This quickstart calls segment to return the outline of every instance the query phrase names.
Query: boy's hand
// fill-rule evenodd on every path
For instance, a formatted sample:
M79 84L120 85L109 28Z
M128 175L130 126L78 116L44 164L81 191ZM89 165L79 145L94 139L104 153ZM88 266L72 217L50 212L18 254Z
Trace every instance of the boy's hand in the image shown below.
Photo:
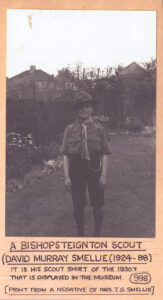
M66 191L70 192L71 190L71 180L69 176L66 176L65 179L65 185Z
M104 190L106 186L107 182L107 176L103 175L102 174L99 180L99 185L100 189L103 189Z

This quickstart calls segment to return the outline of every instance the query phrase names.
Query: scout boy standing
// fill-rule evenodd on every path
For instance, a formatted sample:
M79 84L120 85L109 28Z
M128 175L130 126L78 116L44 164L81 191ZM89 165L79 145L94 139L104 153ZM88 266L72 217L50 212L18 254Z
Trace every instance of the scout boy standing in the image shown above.
M110 154L108 143L108 138L106 130L100 122L94 121L92 117L93 107L95 102L89 94L84 91L79 91L76 96L76 100L73 107L76 111L77 116L77 120L73 123L67 126L64 135L61 151L63 155L63 162L65 178L65 185L67 190L71 190L73 203L74 216L76 223L78 236L84 236L84 209L86 202L86 186L88 189L91 205L93 206L94 224L94 236L100 236L103 218L104 194L104 189L107 182L107 176L108 154Z

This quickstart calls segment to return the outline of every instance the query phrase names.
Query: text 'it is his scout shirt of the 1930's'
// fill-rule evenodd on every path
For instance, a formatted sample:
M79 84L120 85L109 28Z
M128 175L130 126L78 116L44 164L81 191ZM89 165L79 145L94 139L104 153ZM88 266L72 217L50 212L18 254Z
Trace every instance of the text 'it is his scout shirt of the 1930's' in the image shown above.
M89 153L90 154L97 154L99 155L110 154L109 143L108 145L109 138L107 134L106 129L101 123L92 119L90 119L90 121L86 123L87 127L87 142ZM81 155L82 132L83 127L79 121L77 121L67 126L64 135L63 142L61 148L61 153L64 155Z

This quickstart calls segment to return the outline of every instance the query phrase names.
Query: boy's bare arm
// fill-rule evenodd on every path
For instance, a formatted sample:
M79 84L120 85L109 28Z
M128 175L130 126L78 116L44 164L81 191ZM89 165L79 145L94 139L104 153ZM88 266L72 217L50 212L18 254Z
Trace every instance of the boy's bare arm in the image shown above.
M69 159L68 155L63 155L63 165L64 169L65 181L65 185L67 190L69 191L71 187L71 180L69 174Z
M107 183L108 169L108 155L104 154L102 157L102 161L101 162L102 166L101 175L99 182L100 188L104 189Z

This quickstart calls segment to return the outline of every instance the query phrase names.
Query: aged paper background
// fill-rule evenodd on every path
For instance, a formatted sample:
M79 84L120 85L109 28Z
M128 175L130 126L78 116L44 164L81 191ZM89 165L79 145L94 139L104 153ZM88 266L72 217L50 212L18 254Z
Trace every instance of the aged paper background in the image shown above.
M86 298L101 299L106 298L113 299L122 298L122 296L115 296L107 295L103 296L97 295L77 296L38 296L40 295L32 296L25 295L21 296L14 295L10 296L4 293L4 286L11 285L11 280L9 283L9 268L2 265L2 257L5 252L9 252L10 245L12 241L17 241L25 240L22 238L13 238L5 237L5 122L6 76L6 9L74 9L81 10L85 9L94 10L156 10L157 12L157 132L157 147L156 164L157 168L156 175L156 237L151 239L126 239L129 240L144 241L143 248L146 248L149 253L152 253L153 260L148 269L152 277L152 283L155 287L155 295L148 295L148 299L154 299L161 300L163 296L163 261L162 257L163 241L162 229L163 225L163 205L162 201L163 189L163 161L162 157L163 149L163 104L163 90L162 86L163 80L163 73L162 69L163 61L163 9L163 4L161 0L129 0L123 1L119 0L93 1L49 1L51 0L45 1L30 1L16 0L14 1L0 0L0 60L1 64L0 75L0 89L1 93L0 104L0 115L1 119L0 134L0 191L1 195L0 208L0 224L1 228L0 241L0 299L34 299L81 299ZM144 296L134 295L126 296L130 299L142 299ZM89 286L90 283L85 281L85 285ZM44 239L42 238L36 238L37 241ZM43 240L52 240L49 237ZM45 282L46 286L50 284L49 282ZM31 238L24 238L28 241ZM109 242L116 239L109 239ZM22 280L19 285L22 286ZM28 282L26 282L26 286L28 286ZM42 284L40 281L40 287Z

